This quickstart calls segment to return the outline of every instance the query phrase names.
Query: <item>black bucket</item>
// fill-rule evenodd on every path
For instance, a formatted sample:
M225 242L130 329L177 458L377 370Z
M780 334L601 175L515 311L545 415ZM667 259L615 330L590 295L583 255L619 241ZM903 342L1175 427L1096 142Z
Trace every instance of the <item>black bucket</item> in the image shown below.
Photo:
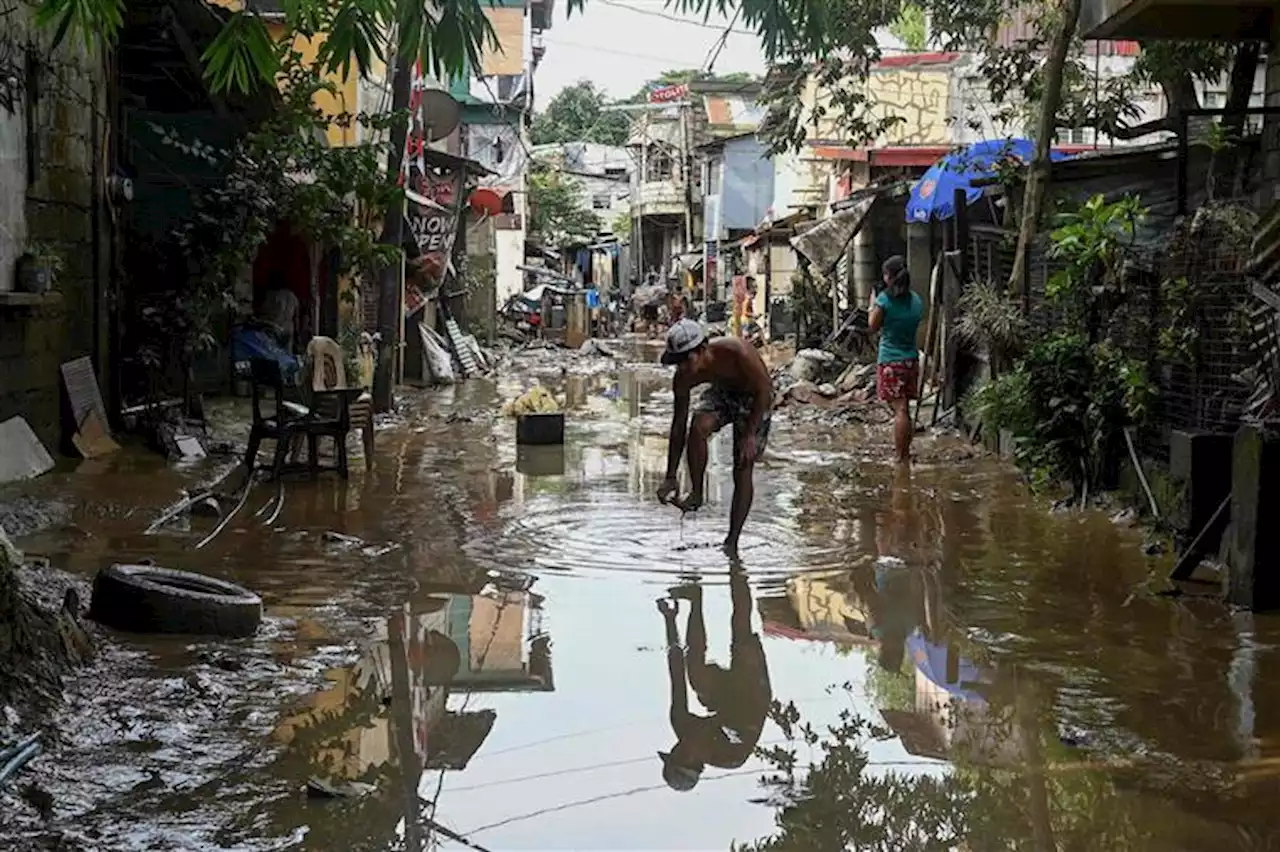
M561 413L542 413L521 415L517 418L516 431L517 445L563 445L565 436L565 414Z

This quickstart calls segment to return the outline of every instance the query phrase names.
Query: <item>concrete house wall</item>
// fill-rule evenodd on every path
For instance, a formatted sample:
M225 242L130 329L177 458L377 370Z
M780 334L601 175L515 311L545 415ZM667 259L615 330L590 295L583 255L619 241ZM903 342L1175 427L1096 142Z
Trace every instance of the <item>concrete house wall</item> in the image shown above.
M40 62L28 88L22 61L28 40L48 37L34 32L27 6L8 16L0 39L10 44L1 54L18 66L0 71L0 292L13 287L16 261L30 241L47 244L61 255L65 267L56 285L60 294L34 306L16 306L0 293L0 421L21 414L51 450L57 450L61 435L61 363L81 355L93 355L102 381L105 351L96 351L95 340L105 340L105 316L98 315L106 300L97 298L99 261L107 241L95 241L96 206L100 200L95 183L95 163L101 159L103 129L94 118L105 110L105 79L101 66L79 53L77 39L68 39L58 51ZM34 119L32 134L26 130L29 110Z

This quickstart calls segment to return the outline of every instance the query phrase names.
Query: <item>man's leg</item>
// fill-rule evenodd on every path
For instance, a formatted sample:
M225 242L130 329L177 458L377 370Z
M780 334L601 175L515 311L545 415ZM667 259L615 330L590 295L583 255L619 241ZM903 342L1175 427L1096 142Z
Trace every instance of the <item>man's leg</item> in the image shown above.
M706 470L708 462L708 443L710 436L716 432L720 425L717 415L710 412L696 412L692 419L686 443L686 455L691 484L691 490L689 495L675 504L685 512L692 512L700 508L704 501L704 491Z
M703 607L703 590L701 586L692 584L671 589L670 593L673 598L687 600L691 603L686 630L685 660L689 684L707 709L716 710L721 704L720 696L723 691L719 687L720 681L718 677L722 671L719 666L707 662L707 638Z
M746 463L742 459L741 445L744 433L742 426L734 426L734 465L733 469L734 487L731 508L729 533L724 542L724 550L732 558L737 558L739 537L753 502L754 490L753 476L754 468L754 460ZM764 451L767 434L757 436L757 456Z
M754 462L745 462L741 459L740 444L741 438L735 430L734 465L733 469L734 487L731 505L730 524L729 531L724 543L725 552L731 557L736 558L738 551L738 544L740 535L753 501L754 491L753 476Z
M733 566L730 573L730 587L732 607L731 616L731 646L747 641L753 634L751 623L752 613L752 605L751 594L747 579L746 572L739 566Z

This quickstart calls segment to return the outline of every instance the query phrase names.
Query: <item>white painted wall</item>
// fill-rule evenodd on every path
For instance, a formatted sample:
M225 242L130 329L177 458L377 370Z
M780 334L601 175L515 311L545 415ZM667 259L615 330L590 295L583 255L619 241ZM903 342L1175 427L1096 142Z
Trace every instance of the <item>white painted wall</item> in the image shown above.
M15 104L15 112L9 113L0 106L0 292L13 290L15 263L24 250L27 236L25 217L25 204L27 184L25 119L22 106Z
M985 83L978 72L975 59L957 64L953 73L951 88L951 142L961 145L1008 135L1029 136L1027 128L1009 127L992 120L997 108L991 106ZM1149 144L1173 137L1167 133L1152 134L1129 140L1114 140L1105 133L1096 139L1092 128L1081 128L1070 133L1070 139L1065 131L1060 134L1060 143L1067 144L1118 146ZM1135 95L1134 102L1141 114L1129 120L1129 124L1136 125L1159 119L1166 114L1167 104L1159 87L1154 86ZM1101 81L1128 74L1137 58L1133 56L1111 55L1087 60L1091 71L1096 71ZM1215 84L1195 83L1204 109L1222 108L1230 80L1225 78ZM1265 88L1265 68L1260 64L1255 80L1250 106L1262 106Z
M494 237L496 280L496 299L499 306L512 296L523 291L523 273L516 267L524 263L524 247L525 235L523 230L494 230Z

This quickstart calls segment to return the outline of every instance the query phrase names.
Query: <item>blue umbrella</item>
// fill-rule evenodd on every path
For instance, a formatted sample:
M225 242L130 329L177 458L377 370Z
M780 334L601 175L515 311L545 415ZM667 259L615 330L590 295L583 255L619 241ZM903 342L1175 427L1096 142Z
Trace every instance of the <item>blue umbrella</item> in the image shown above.
M933 165L913 187L906 206L906 222L926 222L931 219L944 220L955 216L954 195L956 189L964 189L968 204L972 204L980 197L982 190L973 186L973 181L995 177L998 163L1009 156L1028 164L1034 157L1034 143L1025 139L1012 138L982 141L947 155ZM1070 158L1068 154L1054 149L1050 158L1055 161Z
M967 688L963 685L983 682L982 673L973 663L964 658L959 661L957 682L948 682L946 675L947 647L928 642L917 629L906 639L906 650L916 667L929 681L962 701L975 706L985 706L985 699L976 691Z

